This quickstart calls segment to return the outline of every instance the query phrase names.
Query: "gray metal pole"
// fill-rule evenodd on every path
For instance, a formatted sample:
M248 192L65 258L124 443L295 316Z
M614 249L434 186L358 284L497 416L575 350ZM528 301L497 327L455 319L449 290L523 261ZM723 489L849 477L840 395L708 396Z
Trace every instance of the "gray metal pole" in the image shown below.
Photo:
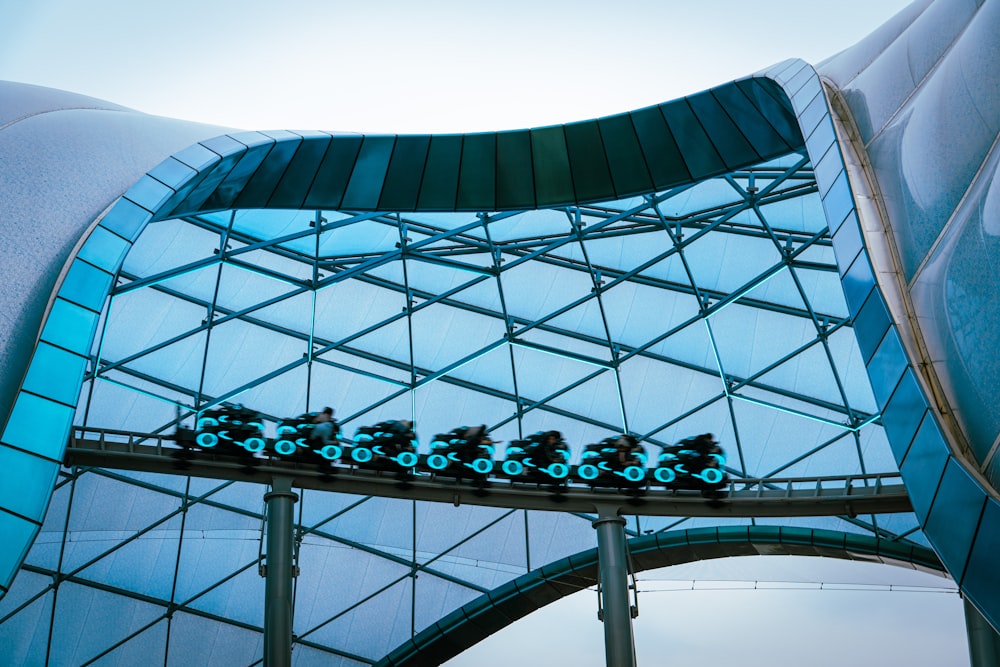
M291 667L292 626L293 551L294 533L293 507L299 496L291 491L292 478L275 476L272 483L272 490L263 496L267 507L266 529L267 533L264 618L264 667Z
M597 530L600 579L606 654L606 664L610 667L634 667L636 663L628 588L628 574L624 528L626 521L617 514L617 509L608 511L598 508L599 517L591 524Z
M972 667L995 667L1000 664L1000 636L997 632L967 598L964 599L965 616L971 663Z

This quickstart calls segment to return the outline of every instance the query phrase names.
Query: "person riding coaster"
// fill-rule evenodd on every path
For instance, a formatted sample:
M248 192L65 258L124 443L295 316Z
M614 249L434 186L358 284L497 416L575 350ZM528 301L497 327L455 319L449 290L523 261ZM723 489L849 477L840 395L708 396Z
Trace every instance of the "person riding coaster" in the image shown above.
M511 477L523 476L535 481L565 484L570 470L569 466L570 450L559 431L539 431L525 439L511 441L506 449L504 462L501 467L504 473Z
M306 459L315 453L329 461L335 461L340 458L342 451L338 437L340 429L332 408L326 407L322 411L304 413L295 418L283 419L277 426L278 437L273 446L273 452L283 458Z
M464 426L454 429L446 434L437 434L431 444L431 452L426 459L426 466L436 473L446 472L460 477L465 476L483 479L494 470L494 445L499 444L490 438L485 425L470 427Z
M372 426L361 427L357 430L350 453L350 460L354 463L379 467L390 466L407 470L412 469L418 461L417 448L417 441L412 422L407 420L391 420L378 423Z
M576 477L593 485L637 486L645 483L647 456L643 447L634 436L627 434L605 438L598 443L587 445L584 449L581 462L577 469Z
M673 445L664 446L662 452L658 458L654 476L657 481L669 485L674 488L700 490L717 490L727 485L727 476L724 468L726 460L725 453L711 432L686 438Z

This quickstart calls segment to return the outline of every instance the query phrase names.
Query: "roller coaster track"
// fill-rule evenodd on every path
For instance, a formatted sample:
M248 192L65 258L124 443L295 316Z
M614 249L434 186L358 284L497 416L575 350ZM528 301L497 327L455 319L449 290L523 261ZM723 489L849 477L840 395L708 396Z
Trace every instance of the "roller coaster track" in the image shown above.
M588 513L598 511L597 507L619 506L621 514L690 517L772 517L860 515L909 512L912 507L899 473L811 477L733 478L719 499L707 500L697 492L667 490L653 487L630 493L611 488L592 487L571 483L557 493L550 486L492 476L483 487L452 477L420 473L403 483L393 473L356 466L319 465L274 458L256 458L252 465L229 456L200 452L190 460L179 461L172 435L74 427L64 458L65 467L99 467L270 484L275 477L292 478L295 487L353 494L483 506Z

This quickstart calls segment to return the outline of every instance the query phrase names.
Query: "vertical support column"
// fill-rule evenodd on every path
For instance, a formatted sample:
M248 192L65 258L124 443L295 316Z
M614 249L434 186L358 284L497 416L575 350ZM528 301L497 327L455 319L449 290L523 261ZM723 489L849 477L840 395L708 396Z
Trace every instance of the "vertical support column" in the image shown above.
M263 496L267 507L266 536L266 558L264 618L264 667L291 667L292 620L293 603L292 598L294 528L293 507L299 496L291 491L292 477L275 476L272 481L272 490Z
M992 667L1000 664L1000 636L997 632L967 598L964 599L965 618L970 655L971 667Z
M599 563L599 578L601 589L607 667L635 667L636 661L628 589L628 572L624 528L627 521L618 515L616 507L598 507L598 517L592 524L597 532Z

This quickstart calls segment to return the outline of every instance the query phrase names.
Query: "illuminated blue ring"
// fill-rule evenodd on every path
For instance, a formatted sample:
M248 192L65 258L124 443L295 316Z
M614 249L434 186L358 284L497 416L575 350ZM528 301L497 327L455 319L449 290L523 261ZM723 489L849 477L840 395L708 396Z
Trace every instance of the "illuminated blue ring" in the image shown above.
M265 446L265 442L263 438L255 437L245 439L247 440L240 444L249 452L255 453L263 450Z
M660 482L666 484L673 482L676 478L675 471L670 467L660 467L655 470L654 475L655 479Z
M501 466L502 470L506 475L514 477L518 476L523 472L524 468L523 464L521 462L514 460L505 460Z
M569 468L566 464L560 463L551 463L545 471L548 475L554 479L563 479L569 474Z
M332 461L340 458L342 454L342 448L339 446L334 444L330 444L323 447L320 451L320 455L327 459Z
M577 469L577 477L583 480L588 481L594 480L599 476L600 472L597 467L590 463L581 465Z
M373 457L372 450L364 447L355 447L351 453L351 457L355 462L364 463L371 461Z
M719 466L723 466L726 462L726 458L725 454L712 453L710 456L715 458Z
M215 419L211 417L201 417L197 422L196 430L201 430L207 426L218 426L219 422Z
M448 458L446 456L439 454L431 454L426 461L428 467L434 470L443 470L448 466L449 462Z
M474 460L471 464L466 464L475 471L480 474L488 474L493 470L494 464L492 459L479 458Z
M706 468L697 476L707 483L712 484L716 484L722 481L723 477L723 472L716 468ZM711 476L714 479L710 479Z
M645 468L637 466L627 466L621 473L624 478L631 482L638 482L645 479L646 472Z
M295 443L286 439L281 439L276 442L274 449L280 455L287 456L292 454L296 451L297 447Z
M372 441L372 436L368 434L360 433L355 435L353 440L355 443Z
M211 448L218 444L219 440L218 436L214 433L199 433L196 438L196 443L203 448Z
M413 452L405 451L399 454L396 458L397 463L401 466L406 468L410 468L416 465L418 458L417 454Z
M277 434L282 435L294 433L296 432L296 428L290 425L284 424L277 427Z

